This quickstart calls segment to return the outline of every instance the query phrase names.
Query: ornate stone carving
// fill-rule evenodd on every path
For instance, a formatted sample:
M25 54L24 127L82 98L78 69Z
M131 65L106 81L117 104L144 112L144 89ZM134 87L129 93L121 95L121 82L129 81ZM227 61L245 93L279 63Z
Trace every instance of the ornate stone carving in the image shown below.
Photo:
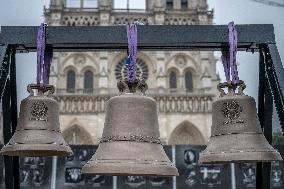
M146 25L148 24L148 19L146 15L140 16L142 17L135 15L128 15L122 14L124 15L116 15L113 17L112 24L117 25L123 25L131 23L137 22L137 21L142 23Z
M62 20L62 25L73 26L88 26L99 25L100 23L99 16L89 15L82 15L78 16L72 15L65 15Z
M164 24L167 25L192 25L196 24L196 20L191 17L186 16L184 17L177 17L173 16L175 17L166 17L165 20Z
M211 112L211 109L213 100L213 96L208 95L200 96L199 95L193 96L182 95L173 97L174 96L154 96L155 101L156 100L158 108L159 108L159 112L164 113L206 113ZM56 100L60 103L60 113L65 114L70 114L79 113L77 114L86 113L101 113L105 111L105 105L106 101L111 97L109 96L103 96L97 95L89 96L81 96L79 99L78 96L68 95L70 96L56 96Z
M76 64L80 64L78 65L82 64L81 65L85 63L86 63L86 57L84 55L78 54L78 55L74 57L74 63Z
M180 55L176 57L175 60L175 64L180 68L184 68L186 64L186 58L183 56Z

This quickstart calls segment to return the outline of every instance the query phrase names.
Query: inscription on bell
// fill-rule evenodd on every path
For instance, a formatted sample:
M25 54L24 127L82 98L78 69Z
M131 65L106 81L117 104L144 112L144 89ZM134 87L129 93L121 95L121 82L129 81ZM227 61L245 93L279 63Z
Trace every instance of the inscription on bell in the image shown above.
M45 119L45 117L47 113L48 109L47 105L43 102L35 102L31 107L32 111L31 109L31 116L30 120L45 121L47 121L47 119Z
M239 118L240 114L241 113L243 109L241 105L237 102L238 101L232 100L224 103L222 109L223 114L228 120L223 123L226 124L231 124L244 123L244 120L237 120L235 119Z

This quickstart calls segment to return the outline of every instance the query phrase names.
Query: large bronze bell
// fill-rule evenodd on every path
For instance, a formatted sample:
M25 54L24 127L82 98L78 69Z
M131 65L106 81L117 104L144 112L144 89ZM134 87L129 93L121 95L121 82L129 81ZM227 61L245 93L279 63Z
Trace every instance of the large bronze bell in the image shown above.
M248 162L265 162L282 160L281 156L268 142L263 134L257 114L255 100L251 97L244 94L245 85L242 80L239 85L235 86L230 83L223 83L218 85L218 88L221 93L220 98L213 103L212 108L213 115L212 116L212 123L211 136L207 148L200 154L199 163L226 163L233 162L237 163ZM228 88L228 92L226 95L222 88ZM238 87L238 92L235 92L235 87Z
M72 153L71 149L68 145L64 140L61 134L59 120L59 113L58 104L55 99L52 98L51 95L54 91L54 87L50 85L46 86L46 90L48 90L48 95L45 95L40 89L37 95L34 95L33 89L38 89L43 86L38 85L34 85L30 84L32 85L28 85L27 89L30 95L21 102L18 123L16 130L14 134L8 143L4 146L0 152L1 155L18 156L64 156L68 155Z
M120 81L118 85L121 95L113 97L107 101L105 123L102 138L98 148L95 154L90 161L86 163L82 169L82 173L86 174L107 175L145 175L149 176L153 175L172 176L178 175L178 171L168 158L160 142L157 108L155 100L144 95L135 94L136 87L140 89L144 93L147 88L147 83L136 80L134 84ZM124 93L126 89L129 93Z

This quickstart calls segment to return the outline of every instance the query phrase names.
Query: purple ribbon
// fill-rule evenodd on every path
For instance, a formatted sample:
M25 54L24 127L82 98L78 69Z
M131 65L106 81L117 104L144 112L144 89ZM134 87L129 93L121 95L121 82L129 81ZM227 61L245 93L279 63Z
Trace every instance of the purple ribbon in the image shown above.
M128 51L130 59L130 61L128 67L128 80L129 82L134 83L134 81L136 78L136 63L137 45L137 27L135 24L131 24L127 26L127 30L128 44Z
M238 41L237 36L237 32L233 21L228 24L229 40L229 51L222 51L222 57L221 57L224 70L227 82L228 81L230 81L230 73L231 75L232 83L234 84L238 84L239 82L239 80L237 66L236 62L237 46Z
M47 25L44 23L42 23L39 28L37 36L37 84L43 84L44 86L49 84L49 80L50 68L52 57L52 49L46 47L46 29Z

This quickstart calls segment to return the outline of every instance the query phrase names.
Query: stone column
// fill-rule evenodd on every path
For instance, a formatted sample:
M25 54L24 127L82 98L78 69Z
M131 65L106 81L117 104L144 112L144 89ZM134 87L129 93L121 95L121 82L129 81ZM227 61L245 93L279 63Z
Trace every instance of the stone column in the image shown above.
M98 1L100 20L100 25L104 26L111 25L110 20L110 14L112 7L112 2L109 0L100 0Z
M100 89L99 93L102 94L106 94L108 92L107 89L109 85L108 76L108 58L109 52L100 52L99 54L100 58L99 65L99 69L98 84L98 88Z
M173 8L176 9L181 9L181 0L172 0L174 1Z
M192 9L193 9L197 8L198 4L198 1L200 0L189 0L188 5L189 3L189 8Z
M152 23L158 25L162 25L164 24L165 16L165 5L166 7L165 3L160 0L159 0L155 3L154 12L154 23Z
M167 85L167 79L165 71L166 71L165 68L165 52L159 51L157 51L156 54L157 70L157 87L159 91L159 93L162 92L166 89Z
M45 22L46 22L50 25L54 26L58 26L61 25L61 18L63 6L63 0L51 0L50 5L50 16L48 20L47 21L47 16Z
M53 53L53 57L52 62L50 68L50 73L49 84L55 86L55 88L56 88L58 81L58 76L59 72L58 71L59 57L59 53L55 53L57 52Z
M210 71L211 69L209 53L204 51L205 52L200 52L201 59L202 63L201 66L202 64L201 71L202 69L201 79L202 83L202 87L204 90L205 91L210 91L210 90L212 87L212 81L211 83L212 73Z

